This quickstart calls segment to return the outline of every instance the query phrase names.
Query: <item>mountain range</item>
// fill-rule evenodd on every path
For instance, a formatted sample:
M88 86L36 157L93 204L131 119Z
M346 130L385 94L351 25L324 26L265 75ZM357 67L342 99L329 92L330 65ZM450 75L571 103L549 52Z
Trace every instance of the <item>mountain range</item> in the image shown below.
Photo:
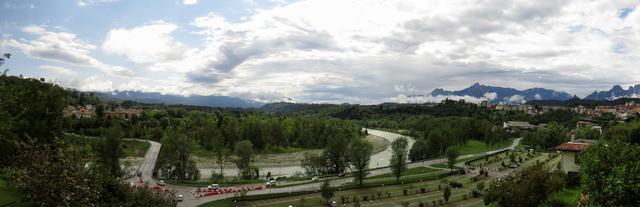
M96 95L102 99L109 100L129 100L144 103L175 105L192 105L197 106L220 107L247 108L257 108L262 107L264 103L247 100L241 98L226 96L201 96L199 95L185 96L164 94L152 92L126 91L116 91L112 92L96 93Z
M466 88L458 91L448 91L441 88L437 88L430 93L431 96L467 96L489 100L492 103L522 103L533 100L567 100L572 98L572 95L563 91L558 91L541 88L532 88L524 90L519 90L511 88L487 86L476 83Z
M630 86L627 90L623 89L620 85L616 85L612 87L613 88L607 91L596 91L589 95L585 97L585 99L596 100L614 100L620 98L636 98L640 97L640 84L634 86Z
M531 101L556 101L579 100L579 98L566 92L542 88L533 88L521 90L505 87L488 86L476 83L466 88L456 91L450 91L440 88L434 90L426 96L442 96L454 98L459 97L472 97L484 100L488 100L494 104L502 103L505 104L519 104ZM101 98L107 100L129 100L143 103L177 105L192 105L197 106L220 107L247 108L258 108L262 107L267 103L258 102L230 96L205 96L197 95L187 96L164 94L153 92L125 91L114 91L112 92L103 92L95 93ZM602 91L596 91L581 100L595 100L608 101L623 98L640 98L640 84L624 89L619 85L613 86L610 90ZM426 95L414 95L417 96L424 96Z

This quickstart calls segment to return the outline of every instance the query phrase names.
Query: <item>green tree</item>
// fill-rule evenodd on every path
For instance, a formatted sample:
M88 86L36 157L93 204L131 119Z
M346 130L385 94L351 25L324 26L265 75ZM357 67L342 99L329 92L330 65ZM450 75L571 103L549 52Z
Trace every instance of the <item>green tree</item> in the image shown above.
M564 188L565 184L564 177L561 173L550 173L548 169L542 164L538 164L515 172L497 181L490 184L484 199L484 204L487 205L494 203L502 207L511 207L536 206L545 201L550 194Z
M396 182L399 182L401 176L403 171L407 169L407 165L408 143L408 139L405 137L400 137L392 142L391 151L392 149L392 154L390 162L392 173L396 178Z
M640 199L640 189L637 184L640 183L640 151L639 145L625 143L617 140L613 140L608 142L601 142L595 145L590 146L580 157L582 161L580 170L581 180L581 185L585 191L590 196L591 200L594 204L605 206L638 206Z
M429 145L428 147L427 141L426 141L422 138L418 138L414 143L409 153L409 158L413 161L417 161L425 159L430 158Z
M590 128L579 128L581 129L577 129L575 137L577 139L585 139L598 140L600 137L600 131L596 129Z
M121 140L123 137L122 128L118 126L107 129L105 138L98 143L97 150L97 163L102 166L108 171L111 176L115 177L119 177L121 174L120 164L119 160L123 154L121 147Z
M443 200L444 198L445 202L448 202L451 195L451 191L449 187L450 186L446 186L443 193Z
M319 175L327 173L327 163L328 163L327 159L324 154L317 154L309 152L306 152L302 161L301 160L301 165L307 175L311 176L315 175Z
M540 128L534 132L527 133L523 141L527 144L545 149L551 149L560 144L568 141L569 139L567 135L569 131L565 127L555 122L551 122L546 128Z
M327 204L330 200L335 194L335 189L332 185L331 187L330 181L329 179L325 179L322 184L321 187L320 192L321 190L321 196L326 200Z
M373 148L371 144L362 139L354 139L349 145L349 151L348 149L349 157L353 170L352 172L354 176L355 181L362 185L363 181L366 176L369 164L370 158Z
M0 76L0 167L7 166L15 164L15 156L18 151L18 144L23 141L28 139L32 139L38 144L49 144L55 141L55 137L61 137L64 120L63 115L63 109L66 104L67 93L60 87L51 83L45 83L43 78L42 80L10 76L5 75Z
M234 154L239 158L235 161L237 167L239 170L240 177L244 179L250 179L254 176L252 176L253 171L251 167L253 155L253 144L248 140L244 140L235 144Z
M191 152L195 144L194 140L186 136L186 134L179 129L174 128L166 131L162 139L162 146L160 154L161 160L159 164L160 168L165 172L162 174L174 179L182 179L195 180L199 179L199 171L195 165L195 161L191 160Z
M349 146L349 142L351 139L351 137L339 136L333 136L328 138L327 146L324 152L330 164L333 173L343 173L348 165L348 161L347 152Z
M459 151L454 147L448 147L446 151L446 156L449 169L450 167L451 172L453 172L453 168L459 155Z

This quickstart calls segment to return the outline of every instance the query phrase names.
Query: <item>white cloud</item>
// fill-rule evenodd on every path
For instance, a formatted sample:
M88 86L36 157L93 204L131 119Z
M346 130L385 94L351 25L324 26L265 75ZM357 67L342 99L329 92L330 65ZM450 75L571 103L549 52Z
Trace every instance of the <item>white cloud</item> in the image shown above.
M75 76L78 74L75 71L67 68L57 66L47 65L41 65L37 67L39 68L59 75L68 76Z
M61 86L62 85L66 87L74 88L81 91L85 91L106 92L115 90L113 83L111 80L103 80L100 78L96 76L89 76L91 77L72 79L71 81L65 82L61 82Z
M37 58L45 60L75 65L92 67L103 71L111 75L125 77L130 77L134 75L132 71L120 66L106 64L92 57L90 53L97 47L77 38L75 34L64 32L56 32L48 31L44 26L32 26L23 27L22 31L30 35L38 36L37 40L32 40L18 39L20 40L10 39L2 40L0 45L5 45L9 47L19 49L24 53Z
M541 100L542 98L543 97L539 94L535 94L534 97L535 100Z
M526 101L524 97L519 95L515 95L505 98L506 101L510 103L515 103L522 104L526 103Z
M183 4L188 5L193 5L198 3L198 0L183 0L183 2L182 0Z
M86 6L98 3L105 3L116 2L120 0L78 0L77 3L78 6Z
M389 98L386 99L386 102L403 103L438 103L446 99L458 101L459 100L464 100L467 102L475 103L479 103L485 100L486 99L469 96L444 96L440 95L436 96L432 96L428 95L424 96L409 96L402 94L397 95L397 96ZM373 103L378 103L376 102L370 102Z
M123 56L136 63L146 64L150 63L163 62L181 59L187 48L182 43L176 42L170 34L177 29L176 25L169 23L159 21L142 26L129 29L121 28L109 31L101 47L106 53Z
M489 93L485 93L483 96L486 100L491 101L497 98L497 93L493 92L487 92Z
M163 77L157 77L152 73L144 74L144 78L128 84L113 84L114 88L139 88L161 92L236 95L258 100L294 100L302 102L345 102L372 103L390 100L420 101L420 97L412 94L424 94L434 88L462 88L476 82L493 85L517 88L542 87L567 91L584 95L594 89L585 86L608 88L612 83L627 84L640 82L639 58L640 54L640 11L632 11L623 18L618 17L621 8L640 7L638 1L576 0L572 1L518 0L399 0L377 1L303 0L270 8L256 9L254 14L238 19L228 19L215 12L196 18L187 26L164 22L156 22L129 28L116 28L110 31L100 47L106 53L127 58L135 67L151 71L163 71ZM79 65L94 65L95 59L89 55L96 47L80 41L74 36L58 34L55 41L48 39L3 41L3 44L16 46L34 57ZM190 32L202 38L202 43L196 47L187 47L175 34L178 30ZM48 37L49 32L37 26L23 29L29 34ZM63 45L54 51L56 55L46 55L38 51ZM484 99L497 99L496 94L485 94ZM517 97L509 97L503 100L522 101ZM155 85L177 85L162 88ZM56 45L52 42L66 42Z

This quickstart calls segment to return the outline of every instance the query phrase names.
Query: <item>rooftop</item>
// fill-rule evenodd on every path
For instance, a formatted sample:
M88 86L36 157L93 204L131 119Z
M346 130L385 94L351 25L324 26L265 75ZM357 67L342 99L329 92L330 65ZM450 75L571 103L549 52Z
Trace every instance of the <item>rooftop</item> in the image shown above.
M586 150L590 145L594 144L598 141L597 140L577 139L579 140L575 140L565 143L564 143L554 148L557 150L560 151L581 152L582 152Z

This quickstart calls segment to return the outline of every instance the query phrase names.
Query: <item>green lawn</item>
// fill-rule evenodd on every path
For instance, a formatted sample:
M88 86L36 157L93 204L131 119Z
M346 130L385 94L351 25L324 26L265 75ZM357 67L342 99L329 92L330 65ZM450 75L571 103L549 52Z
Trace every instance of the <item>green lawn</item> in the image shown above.
M465 144L461 146L457 147L461 155L471 154L485 152L504 148L510 146L514 139L510 139L503 142L494 144L492 145L488 145L485 143L481 141L475 140L470 140Z
M402 171L402 176L414 175L430 173L435 172L439 171L438 170L430 168L424 167L418 167L414 168L408 169L403 172ZM384 174L368 177L365 179L374 179L387 178L394 177L394 175L390 173L386 173L388 174Z
M230 207L234 206L232 201L227 199L223 199L225 200L220 200L207 203L205 204L199 206L201 207Z
M94 146L100 139L87 138L77 135L64 135L67 141L74 146L76 146L79 151L86 155L85 157L88 159L95 159L94 150ZM122 150L124 153L124 157L144 157L145 154L150 145L150 143L142 141L128 140L122 140L121 145Z
M2 179L0 179L0 206L15 207L20 207L33 206L29 203L27 202L23 202L20 200L24 197L23 196L19 189L6 181Z
M549 196L549 200L553 200L560 201L566 205L564 206L576 206L578 201L578 198L581 192L581 190L576 188L566 188L554 193Z
M257 179L255 180L229 180L223 181L201 180L196 181L182 180L163 180L167 183L174 185L188 186L197 187L202 187L210 185L215 183L220 185L224 187L229 186L237 185L254 184L264 183L267 181Z
M432 165L431 166L439 168L449 168L447 162L442 162L444 163L440 163ZM474 159L478 157L479 156L473 156L475 157L471 157L463 159L457 159L455 163L457 164L460 163L466 162L466 161Z
M442 199L442 191L438 190L438 186L443 185L440 179L431 179L423 181L400 184L395 184L368 186L361 188L346 188L341 185L332 200L336 201L342 206L342 198L352 198L356 196L360 198L367 196L370 201L365 201L361 199L362 206L376 206L380 207L393 206L399 206L400 201L407 201L411 203L409 207L417 207L419 202L423 202L427 206L433 206L432 202ZM234 205L240 207L249 206L272 207L285 207L289 205L300 206L300 200L304 197L304 206L326 206L319 193L308 192L306 193L289 195L287 194L275 194L255 196L248 196L245 198L238 198L239 202ZM470 189L474 189L476 182L472 182L469 175L455 175L447 178L447 180L462 183L465 187L452 189L451 206L483 206L480 198L472 198ZM229 199L226 201L218 201L202 205L210 207L217 206L229 206L233 204ZM425 188L429 191L425 193L419 193L421 188ZM391 193L391 198L386 197L386 193ZM353 206L351 202L345 206ZM408 195L403 195L406 189ZM378 195L379 191L382 194Z

